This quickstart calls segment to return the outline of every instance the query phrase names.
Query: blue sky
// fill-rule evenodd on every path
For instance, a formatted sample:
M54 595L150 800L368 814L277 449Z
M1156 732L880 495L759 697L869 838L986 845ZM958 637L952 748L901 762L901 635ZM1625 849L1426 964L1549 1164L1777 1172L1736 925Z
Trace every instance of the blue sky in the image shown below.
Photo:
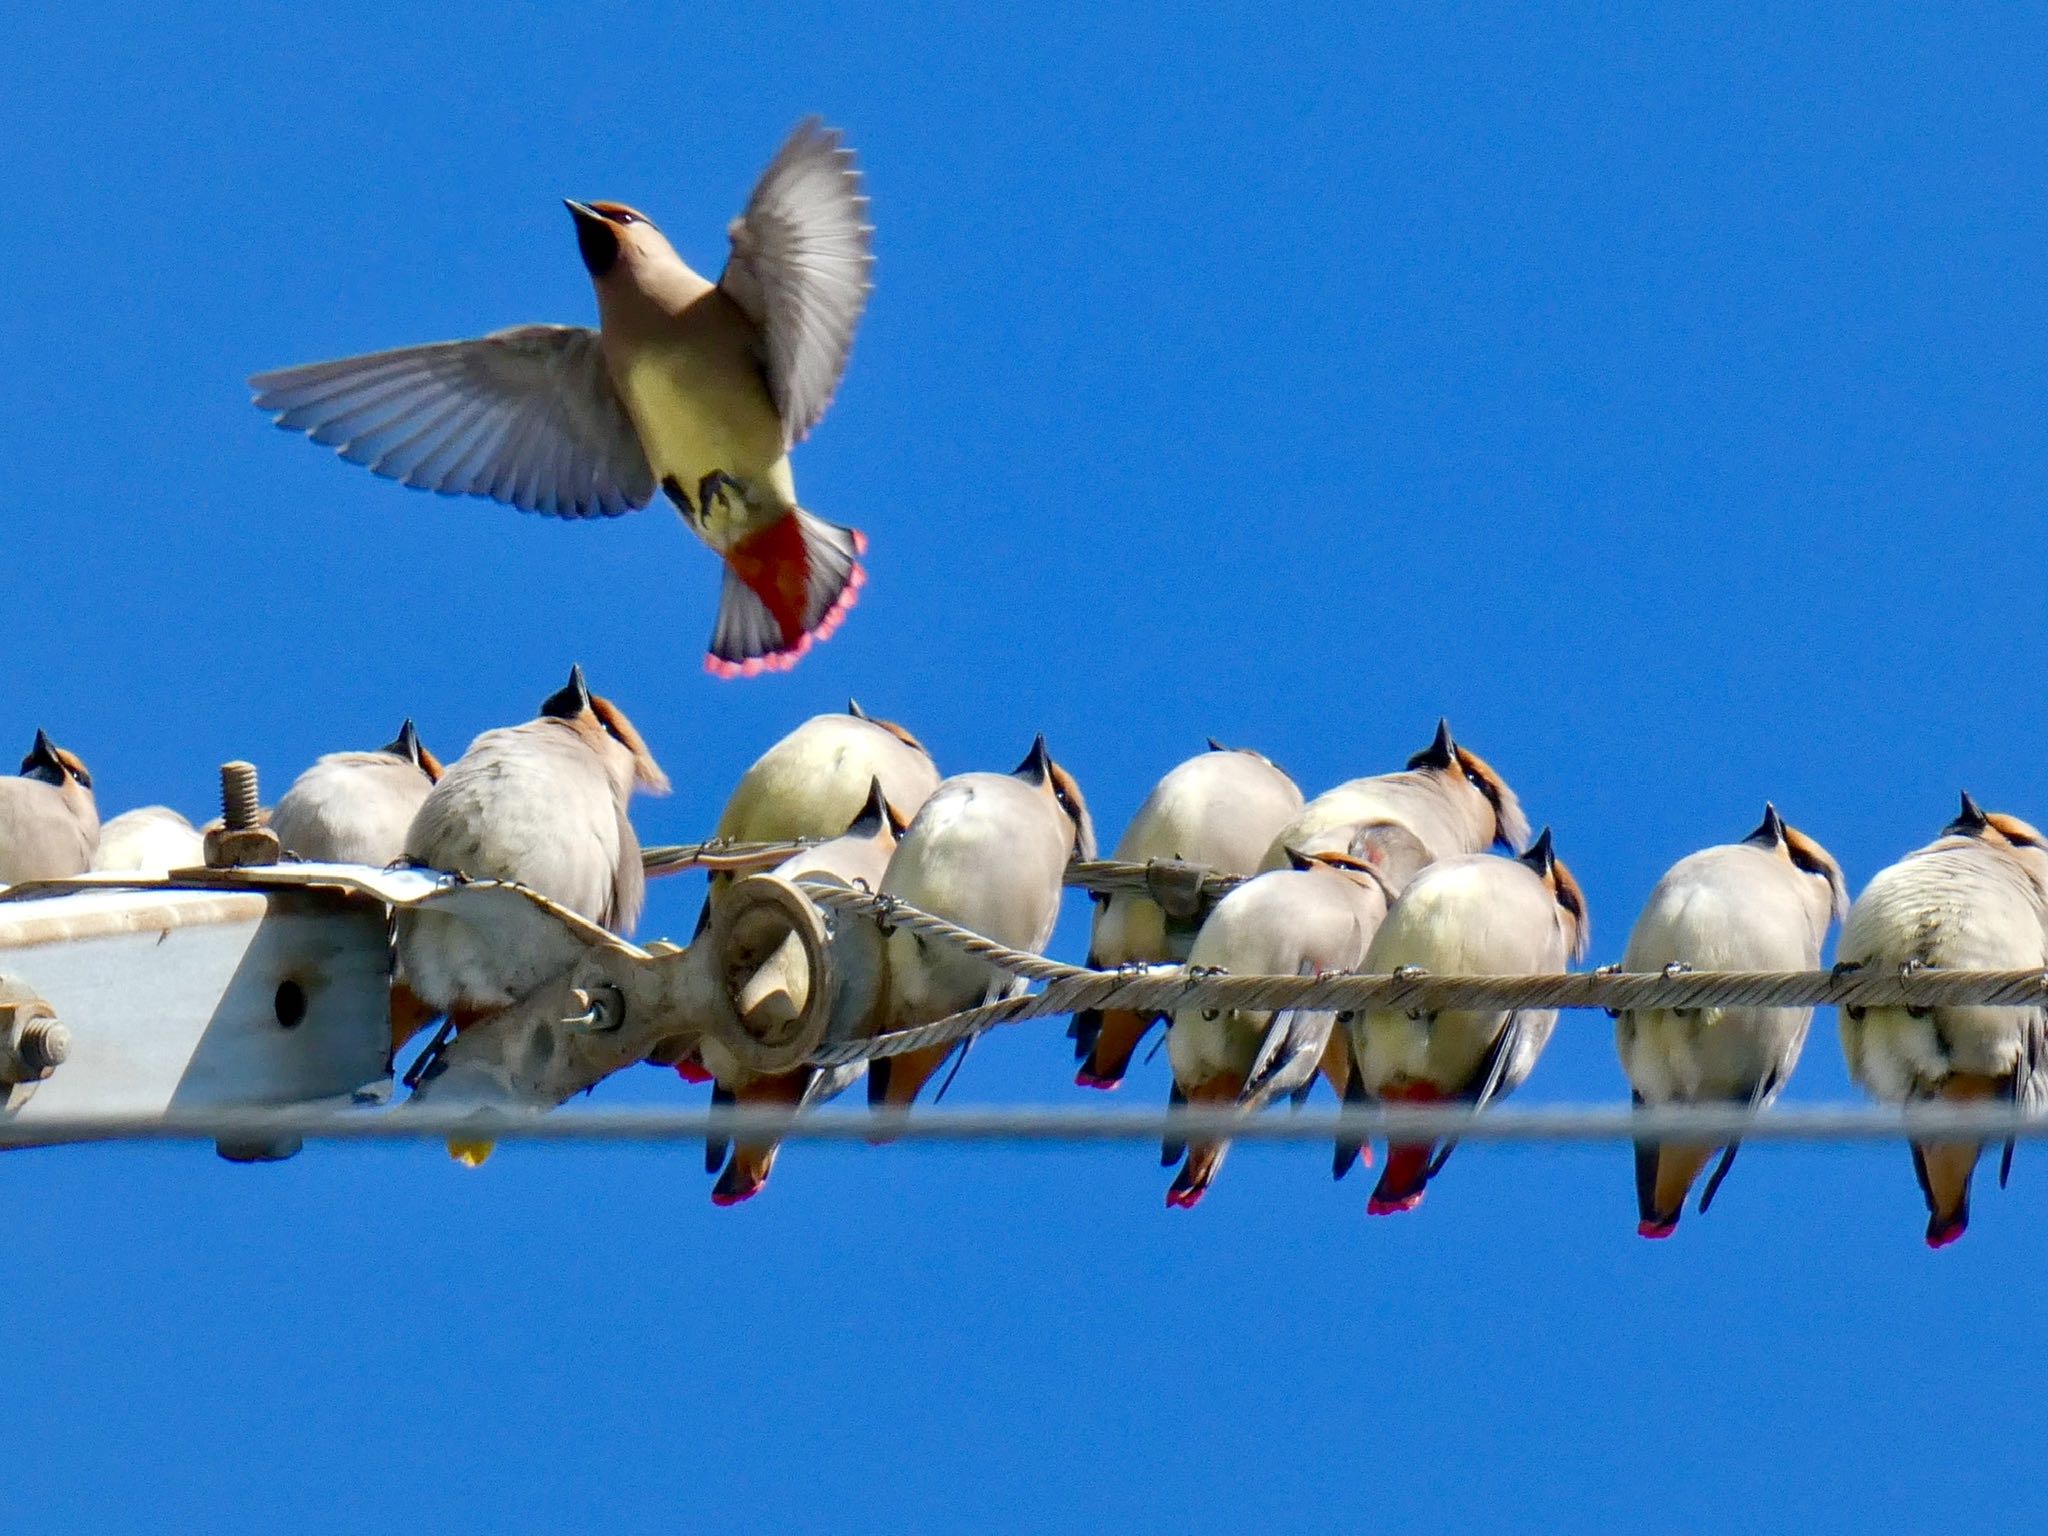
M1657 873L1686 851L1746 833L1769 795L1863 881L1948 818L1956 791L2040 819L2048 303L2040 163L2048 25L2014 10L1598 14L1599 8L1246 7L1203 18L1023 10L964 23L941 7L295 8L219 4L0 18L1 436L14 578L0 734L44 726L93 765L108 810L160 799L203 813L220 759L248 755L279 785L322 750L381 743L408 713L438 753L531 712L574 658L634 715L678 786L639 815L650 841L702 834L750 757L804 716L854 695L922 733L948 771L1010 766L1042 729L1112 836L1155 778L1211 735L1264 748L1310 788L1399 765L1443 714L1508 776L1588 888L1596 960L1612 960ZM1821 1532L2041 1524L2038 1275L2048 1257L2048 1156L2022 1151L2009 1192L1983 1187L1966 1241L1930 1255L1904 1149L1748 1151L1710 1217L1640 1243L1625 1150L1466 1148L1415 1217L1372 1221L1315 1150L1240 1149L1199 1212L1169 1212L1145 1150L797 1149L750 1206L715 1212L694 1149L512 1149L468 1175L430 1148L318 1148L278 1168L231 1169L200 1149L76 1150L11 1158L9 1369L21 1462L0 1503L50 1530L385 1528L1244 1531L1255 1523L1380 1532L1582 1528ZM668 514L576 527L397 490L267 427L239 382L255 369L594 312L560 197L630 200L703 267L780 135L811 110L848 129L874 196L879 285L836 408L795 462L807 503L872 535L871 583L843 631L787 677L721 684L698 670L717 586L712 560ZM1076 1100L1056 1025L988 1041L955 1087L960 1102ZM1607 1020L1568 1017L1525 1098L1619 1098ZM1788 1097L1851 1093L1825 1015ZM687 935L699 893L685 881L657 893L642 933ZM606 1087L611 1102L692 1097L650 1068ZM1163 1098L1160 1061L1124 1097ZM1080 957L1079 902L1055 942Z

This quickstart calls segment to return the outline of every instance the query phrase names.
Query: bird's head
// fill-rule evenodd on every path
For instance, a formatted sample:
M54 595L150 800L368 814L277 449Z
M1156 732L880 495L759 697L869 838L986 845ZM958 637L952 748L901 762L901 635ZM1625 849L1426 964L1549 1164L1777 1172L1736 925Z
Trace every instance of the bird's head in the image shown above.
M1059 807L1073 827L1072 858L1091 861L1097 857L1097 843L1091 817L1078 783L1071 773L1051 758L1042 735L1035 739L1032 750L1014 772L1013 776L1044 791Z
M1819 880L1825 886L1829 913L1838 922L1847 914L1848 896L1844 875L1838 863L1816 840L1783 821L1773 804L1767 801L1763 821L1744 841L1783 858L1801 873Z
M1551 830L1545 827L1527 852L1519 856L1519 862L1534 871L1544 883L1557 907L1568 956L1573 962L1583 959L1590 941L1590 920L1582 888L1564 862L1555 855Z
M650 261L678 260L676 253L662 232L644 215L622 203L603 201L587 203L565 198L565 204L574 221L580 255L593 280L601 284L612 277L627 275Z
M445 767L421 742L413 720L409 718L404 721L396 738L381 749L384 753L411 763L431 782L439 782Z
M1440 719L1432 744L1411 757L1405 766L1410 772L1429 772L1483 801L1492 826L1491 842L1510 853L1519 852L1528 840L1528 822L1515 794L1502 776L1475 753L1455 742L1446 719Z
M623 711L609 699L590 693L579 665L573 667L567 684L542 703L540 718L564 723L595 748L612 772L622 800L634 784L651 794L667 794L672 786L643 739Z
M56 745L43 730L38 730L32 749L21 763L19 775L60 788L74 782L87 791L92 788L92 777L81 760L73 753Z

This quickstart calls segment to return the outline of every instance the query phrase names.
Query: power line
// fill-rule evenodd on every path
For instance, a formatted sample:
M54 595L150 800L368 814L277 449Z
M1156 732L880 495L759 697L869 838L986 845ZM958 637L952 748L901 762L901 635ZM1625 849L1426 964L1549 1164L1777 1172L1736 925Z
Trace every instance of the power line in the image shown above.
M261 1141L291 1138L340 1141L476 1140L587 1143L662 1143L716 1138L750 1141L1093 1144L1192 1139L1329 1144L1342 1134L1352 1139L1521 1143L1612 1143L1649 1139L1840 1144L1897 1141L2048 1140L2048 1116L2011 1103L1929 1103L1885 1107L1825 1104L1777 1108L1760 1114L1738 1104L1643 1106L1563 1105L1477 1112L1465 1105L1365 1107L1259 1115L1207 1108L1164 1110L1088 1110L1043 1106L794 1114L782 1110L605 1107L527 1114L410 1105L383 1112L318 1107L173 1109L160 1115L50 1113L0 1121L0 1148L92 1141Z

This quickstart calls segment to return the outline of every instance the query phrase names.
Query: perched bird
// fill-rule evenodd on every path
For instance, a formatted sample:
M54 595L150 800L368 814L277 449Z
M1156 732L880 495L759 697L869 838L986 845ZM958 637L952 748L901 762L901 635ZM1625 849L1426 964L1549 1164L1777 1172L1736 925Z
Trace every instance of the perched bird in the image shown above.
M1276 835L1263 862L1266 869L1285 868L1289 849L1309 853L1341 847L1351 826L1386 820L1408 828L1435 859L1482 852L1496 845L1514 853L1527 841L1528 825L1515 794L1489 764L1453 740L1447 721L1441 721L1431 745L1409 759L1404 772L1350 781L1311 799Z
M1590 932L1582 891L1553 848L1548 828L1518 859L1479 854L1451 857L1425 867L1402 891L1369 947L1363 970L1391 974L1412 968L1440 974L1509 975L1556 973L1584 955ZM1364 1093L1381 1101L1420 1104L1466 1101L1479 1109L1525 1082L1556 1024L1553 1009L1404 1011L1381 1008L1359 1011L1350 1026L1354 1059ZM1451 1150L1426 1144L1393 1144L1368 1208L1373 1215L1413 1209ZM1357 1146L1340 1142L1334 1170L1341 1178L1357 1154Z
M727 802L716 827L715 837L730 842L766 842L834 838L859 814L875 782L882 784L887 810L900 832L936 787L940 777L924 744L899 724L868 715L855 700L842 713L812 716L773 745L745 771ZM647 874L657 877L691 865L698 848L650 848L643 859ZM664 1045L648 1059L672 1067L687 1081L703 1082L711 1076L694 1055ZM732 876L713 871L696 931L701 935Z
M1959 813L1938 839L1878 873L1849 909L1838 946L1838 969L1873 967L1908 973L1921 969L2037 970L2048 966L2048 839L2016 816L1983 812L1966 793ZM2030 1006L1846 1007L1839 1010L1841 1041L1852 1077L1882 1101L2007 1101L2038 1108L2048 1099L2048 1018L2039 1004ZM1914 1169L1928 1208L1927 1244L1939 1248L1958 1239L1968 1226L1970 1187L1981 1143L1913 1142ZM2009 1171L2012 1145L2008 1141L2000 1171L2001 1186Z
M417 346L260 374L249 380L258 407L349 460L411 487L487 497L522 509L566 517L614 516L646 505L659 487L691 528L727 563L707 669L728 676L785 668L836 628L862 584L862 534L821 520L798 505L787 454L821 420L839 384L871 286L871 234L860 176L839 134L811 118L798 126L769 165L728 233L732 252L716 284L693 271L646 216L620 203L567 201L581 256L597 293L600 328L528 324L471 340Z
M881 780L876 777L858 814L837 838L802 851L775 867L774 873L790 881L802 876L826 876L847 886L879 887L901 831ZM863 1064L823 1068L805 1065L786 1073L757 1075L713 1037L706 1036L701 1047L702 1061L715 1082L713 1103L804 1109L837 1096L863 1075ZM836 994L825 1038L835 1041L863 1036L879 997L882 940L874 924L858 918L826 914ZM764 959L757 955L724 955L738 1008L749 1020L768 1015L779 1025L795 1020L807 1003L809 982L800 943L793 936L783 939ZM706 1171L720 1174L712 1194L713 1203L725 1207L751 1198L765 1186L777 1154L776 1142L730 1144L714 1137L706 1146Z
M1093 858L1096 840L1085 803L1073 776L1051 759L1041 736L1013 774L969 773L945 780L919 810L890 860L879 891L1013 948L1041 953L1058 919L1064 870L1071 858ZM881 1002L870 1033L911 1028L1011 994L1021 983L1000 968L898 926L885 937ZM907 1106L960 1042L921 1049L871 1063L868 1078L870 1104Z
M1386 825L1360 831L1347 852L1297 856L1291 869L1260 874L1224 894L1202 924L1188 955L1189 966L1243 975L1314 975L1356 970L1402 884L1425 862L1418 842L1405 829ZM1274 1010L1192 1005L1177 1009L1166 1038L1175 1083L1169 1102L1256 1109L1282 1096L1305 1096L1333 1040L1334 1011L1306 1009ZM1196 1141L1185 1146L1169 1140L1162 1161L1182 1163L1166 1197L1169 1206L1192 1208L1207 1191L1227 1151L1227 1141Z
M408 831L403 852L415 864L472 878L517 882L618 933L629 934L640 913L644 891L639 844L626 808L635 788L666 794L669 781L624 713L613 702L588 692L580 666L527 724L484 732L428 792ZM576 952L537 946L510 951L449 914L401 909L395 930L399 970L405 984L428 1010L448 1013L459 1027L511 1004L574 962Z
M850 702L846 712L812 716L775 743L746 770L727 801L716 826L715 837L728 842L771 842L835 837L860 813L876 780L881 783L887 808L899 825L906 825L939 783L939 775L925 746L902 726L867 715L857 702ZM649 849L645 863L649 875L668 873L675 866L662 858L663 850ZM713 902L729 880L715 875L710 883Z
M1257 869L1278 830L1303 806L1302 793L1286 774L1257 751L1227 749L1212 741L1210 750L1175 767L1149 792L1112 855L1119 861L1180 860L1229 875L1249 875ZM1184 963L1201 923L1201 914L1169 915L1150 894L1119 892L1097 898L1088 963L1095 968L1114 968L1125 964ZM1101 1089L1117 1088L1141 1039L1163 1015L1089 1009L1076 1015L1068 1034L1076 1043L1077 1085Z
M269 824L286 852L308 861L345 863L383 867L401 859L412 820L443 771L442 764L421 744L412 720L406 719L394 741L375 751L326 754L304 771L272 809Z
M0 885L70 877L90 870L101 830L89 771L76 755L56 745L39 729L30 752L22 761L18 778L0 779Z
M1740 843L1708 848L1682 859L1659 880L1631 934L1621 968L1630 972L1694 970L1809 971L1818 968L1827 930L1848 908L1841 868L1815 840L1786 824L1768 803L1760 826ZM1797 1064L1808 1030L1811 1008L1731 1007L1624 1010L1616 1015L1616 1043L1638 1104L1735 1102L1761 1109L1774 1100ZM1660 1239L1674 1232L1692 1184L1716 1148L1711 1144L1641 1141L1635 1146L1640 1235ZM1730 1139L1698 1202L1704 1213L1731 1167L1739 1143Z
M130 872L160 877L174 869L196 868L205 864L204 837L184 815L169 807L153 804L116 815L101 826L92 869L105 872Z

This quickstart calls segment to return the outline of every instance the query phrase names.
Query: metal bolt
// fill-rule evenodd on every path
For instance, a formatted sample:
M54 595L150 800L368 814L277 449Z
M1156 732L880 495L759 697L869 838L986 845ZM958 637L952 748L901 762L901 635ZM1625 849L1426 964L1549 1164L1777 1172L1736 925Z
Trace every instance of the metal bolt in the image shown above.
M243 831L256 828L259 824L260 800L257 770L253 764L238 760L223 764L221 770L223 820L224 830Z
M15 1043L15 1051L27 1076L33 1079L39 1079L48 1075L67 1060L71 1043L68 1029L55 1019L37 1018L24 1023L19 1029Z

